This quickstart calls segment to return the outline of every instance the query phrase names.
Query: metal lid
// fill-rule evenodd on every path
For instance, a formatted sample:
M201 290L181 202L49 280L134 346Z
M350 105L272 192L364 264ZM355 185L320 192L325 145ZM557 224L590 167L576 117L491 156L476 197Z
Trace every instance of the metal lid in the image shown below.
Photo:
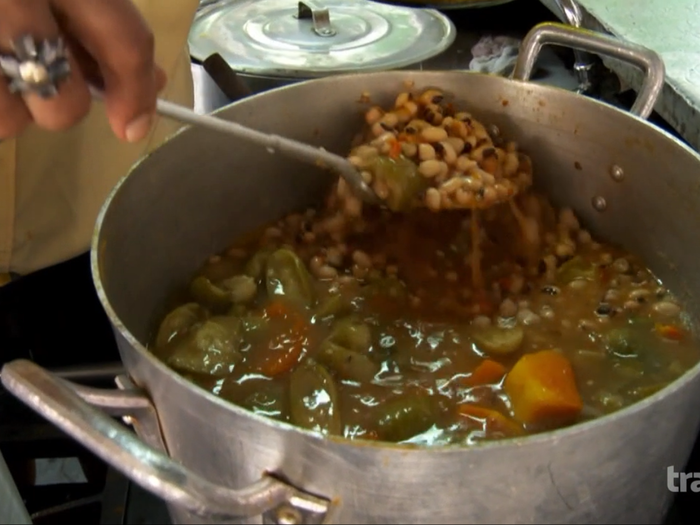
M191 29L189 41L192 56L201 61L217 52L237 71L253 75L293 78L311 78L341 73L402 68L433 57L448 48L455 40L456 28L449 18L435 10L392 6L366 0L305 0L299 3L289 0L225 0L199 12Z

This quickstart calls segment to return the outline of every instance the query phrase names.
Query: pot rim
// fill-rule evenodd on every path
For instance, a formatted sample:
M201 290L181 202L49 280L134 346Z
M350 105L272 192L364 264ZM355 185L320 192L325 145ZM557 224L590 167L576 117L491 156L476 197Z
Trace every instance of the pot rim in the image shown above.
M125 176L120 179L108 196L99 213L93 233L90 258L93 283L100 301L112 324L132 347L153 366L183 387L213 403L240 416L248 417L259 423L285 431L297 433L305 438L347 446L372 447L404 453L425 454L467 453L471 451L496 449L514 446L535 446L551 440L557 441L578 434L594 430L615 420L627 418L645 409L660 399L672 394L685 387L700 376L700 361L673 382L652 395L625 408L592 420L545 432L520 437L481 442L471 445L455 444L432 447L412 444L401 444L321 435L294 425L257 414L223 399L192 383L157 359L126 327L114 310L102 284L100 272L100 245L102 224L122 186L132 174L150 157L149 153L136 162ZM337 82L339 76L349 80L384 76L403 81L410 80L417 84L422 76L433 76L437 73L451 75L477 75L490 78L497 82L527 84L530 89L535 88L545 92L550 91L562 92L574 102L594 105L606 110L619 113L622 117L634 120L639 124L653 128L656 133L673 142L695 158L700 166L700 155L679 139L645 119L606 103L559 87L520 81L472 71L450 71L446 72L424 71L395 71L389 71L345 74L299 82L271 90L302 89L304 84L315 83ZM251 99L265 96L269 91L252 95L214 111L214 115ZM188 130L186 126L167 138L163 145Z

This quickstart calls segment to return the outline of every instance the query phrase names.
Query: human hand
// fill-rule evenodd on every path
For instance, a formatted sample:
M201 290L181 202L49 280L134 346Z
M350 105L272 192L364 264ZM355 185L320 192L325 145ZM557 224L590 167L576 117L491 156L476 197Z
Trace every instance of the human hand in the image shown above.
M75 125L88 113L92 101L87 83L99 83L104 93L104 104L113 131L120 139L133 142L143 139L149 132L154 115L157 95L166 83L165 73L154 63L154 38L150 29L131 0L0 0L0 55L12 55L12 43L24 35L30 35L38 44L45 39L63 38L68 48L71 71L67 79L60 83L55 97L43 98L35 93L10 93L9 82L0 78L0 138L16 136L32 122L47 130L63 130Z

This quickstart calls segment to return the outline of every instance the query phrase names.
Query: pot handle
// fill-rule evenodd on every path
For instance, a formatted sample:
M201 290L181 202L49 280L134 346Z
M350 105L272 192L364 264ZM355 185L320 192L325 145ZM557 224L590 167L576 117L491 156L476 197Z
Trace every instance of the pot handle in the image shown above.
M662 58L653 50L603 34L562 24L549 22L536 25L523 39L513 72L513 79L523 81L528 81L533 71L534 65L543 45L556 45L569 47L574 49L608 56L640 68L644 75L644 80L630 112L644 119L649 117L663 88L665 79L665 68Z
M156 416L155 409L146 396L137 390L105 390L79 386L63 380L28 360L18 360L5 364L0 375L5 388L34 410L137 484L170 503L208 520L227 520L264 515L265 523L325 523L330 502L302 492L265 472L261 480L243 489L231 489L214 484L192 472L157 449L161 434L155 417L143 433L152 446L147 445L134 434L107 414L126 416L135 421L147 410ZM144 417L142 423L148 424L149 417Z

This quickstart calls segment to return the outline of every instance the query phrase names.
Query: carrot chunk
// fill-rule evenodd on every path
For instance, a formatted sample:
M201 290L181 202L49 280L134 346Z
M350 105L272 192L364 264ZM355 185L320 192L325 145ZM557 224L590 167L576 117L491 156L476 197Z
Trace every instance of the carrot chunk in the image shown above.
M459 415L482 425L487 433L497 432L509 437L524 434L524 429L518 423L496 410L468 403L458 405L457 410Z
M475 386L493 384L500 382L507 370L502 364L490 359L484 359L474 370L471 375L464 379L464 384L467 386Z
M568 359L562 354L554 350L546 350L522 356L507 375L504 384L504 390L510 399L514 417L523 424L536 424L552 422L562 423L573 420L582 410L582 401L576 385L573 369Z

